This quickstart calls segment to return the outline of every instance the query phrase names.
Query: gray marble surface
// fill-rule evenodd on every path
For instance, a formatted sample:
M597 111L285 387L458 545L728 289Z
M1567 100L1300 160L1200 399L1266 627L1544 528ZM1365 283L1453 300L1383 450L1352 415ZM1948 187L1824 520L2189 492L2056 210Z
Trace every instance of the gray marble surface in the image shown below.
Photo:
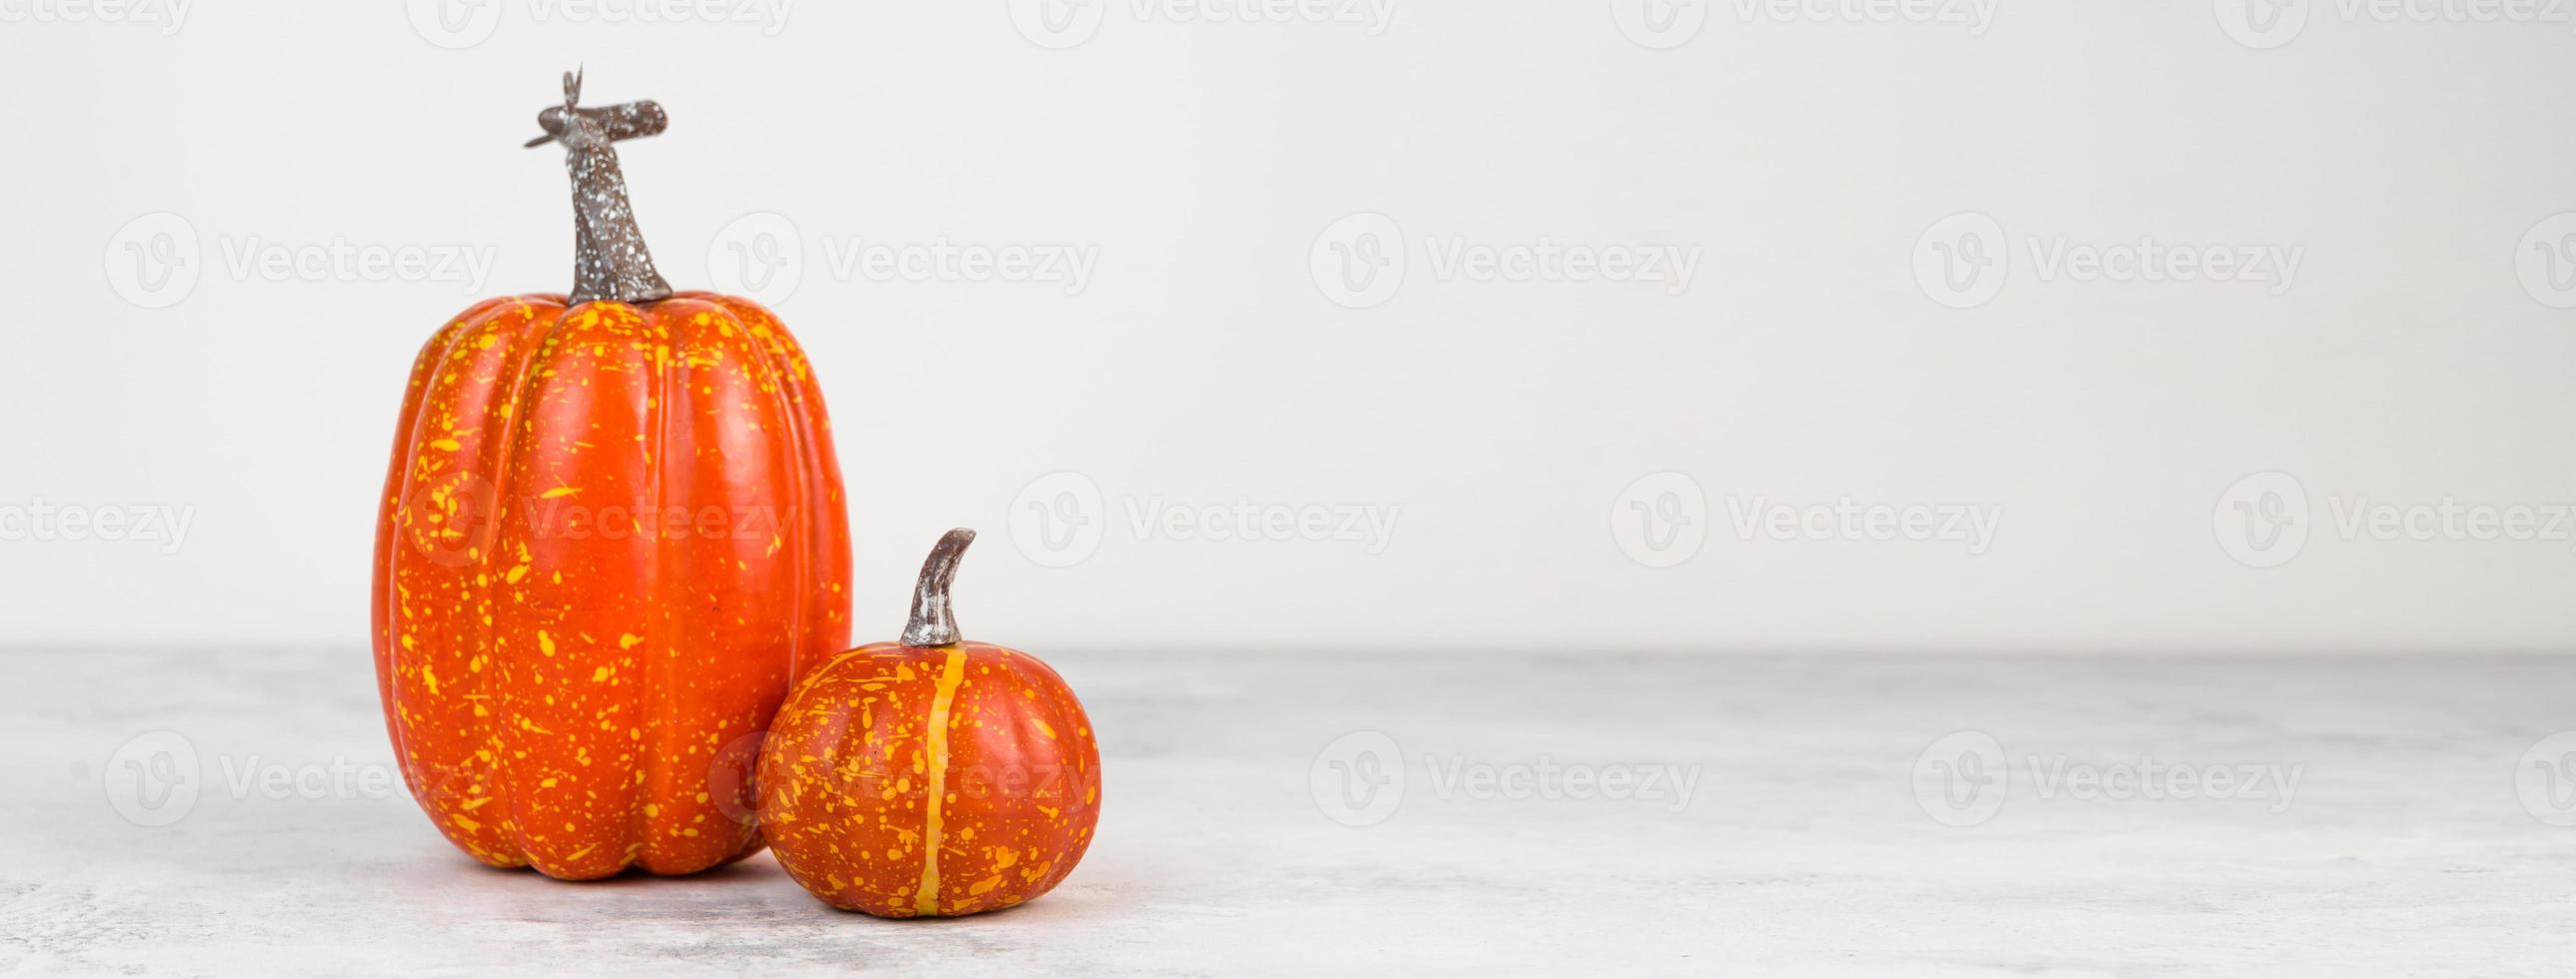
M1092 711L1107 775L1098 843L1063 888L1019 910L955 921L889 922L832 911L799 891L765 855L701 877L569 884L477 866L443 843L394 781L364 649L19 649L0 655L0 968L30 973L554 973L1309 974L1321 972L1948 975L2565 974L2576 952L2576 827L2576 734L2575 660L2558 658L1963 658L1284 655L1050 656Z

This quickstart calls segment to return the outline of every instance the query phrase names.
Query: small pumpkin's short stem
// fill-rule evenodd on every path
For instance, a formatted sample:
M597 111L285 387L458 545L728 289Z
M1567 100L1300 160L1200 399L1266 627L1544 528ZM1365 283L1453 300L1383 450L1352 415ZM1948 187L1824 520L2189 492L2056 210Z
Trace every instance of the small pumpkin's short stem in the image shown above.
M919 577L910 617L901 637L902 645L919 647L942 646L958 642L960 637L953 616L950 590L962 554L975 537L973 529L959 528L948 532L937 542L924 564Z
M562 106L545 109L538 119L546 134L528 142L530 148L559 139L565 146L576 214L576 282L567 302L571 304L603 300L640 304L667 298L673 292L655 269L635 221L613 142L657 134L667 127L667 115L657 103L644 101L599 108L579 107L581 74L569 71L564 77L565 100Z

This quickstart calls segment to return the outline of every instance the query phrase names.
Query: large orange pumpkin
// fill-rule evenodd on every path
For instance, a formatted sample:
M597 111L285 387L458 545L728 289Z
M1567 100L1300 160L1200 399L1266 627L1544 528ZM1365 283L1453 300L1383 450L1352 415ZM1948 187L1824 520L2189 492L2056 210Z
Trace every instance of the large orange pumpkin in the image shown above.
M579 109L577 76L566 76L566 106L541 115L541 125L568 147L579 219L575 293L492 298L470 308L432 336L415 361L401 411L377 534L373 617L380 696L406 783L442 834L478 860L574 880L607 876L634 865L662 875L696 872L760 849L747 778L760 735L801 669L848 644L848 525L825 409L804 354L773 314L746 299L667 289L643 252L610 142L660 131L663 113L650 103Z
M1101 803L1099 755L1089 720L1073 693L1049 666L1023 652L958 638L948 595L959 557L974 534L961 528L943 537L925 564L902 641L861 646L828 662L798 684L762 746L758 774L761 819L779 861L799 884L832 906L886 917L953 916L1011 907L1048 892L1069 874L1090 845Z

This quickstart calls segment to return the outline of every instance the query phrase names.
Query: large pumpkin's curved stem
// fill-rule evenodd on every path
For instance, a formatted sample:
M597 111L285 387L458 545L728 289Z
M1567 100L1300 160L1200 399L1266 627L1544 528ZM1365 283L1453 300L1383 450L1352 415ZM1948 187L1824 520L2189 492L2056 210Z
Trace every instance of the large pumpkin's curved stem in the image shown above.
M567 150L566 164L572 183L576 225L576 282L567 302L574 304L603 300L638 303L666 299L673 291L655 270L635 220L613 142L658 134L667 127L667 115L656 102L641 101L600 108L581 108L578 103L582 75L576 71L564 74L565 102L542 111L538 121L547 134L526 143L529 148L560 139Z
M933 548L920 573L909 621L901 636L902 645L918 647L943 646L958 642L960 637L953 616L950 590L962 554L975 537L973 529L957 528L946 533Z

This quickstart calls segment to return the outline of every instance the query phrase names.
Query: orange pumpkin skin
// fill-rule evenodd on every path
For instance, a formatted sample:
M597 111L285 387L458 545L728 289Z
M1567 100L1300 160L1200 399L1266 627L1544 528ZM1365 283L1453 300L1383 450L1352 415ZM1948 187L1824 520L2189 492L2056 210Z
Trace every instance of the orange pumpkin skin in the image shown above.
M700 292L637 305L601 300L566 309L560 294L485 300L437 332L416 359L396 436L377 535L373 604L375 664L389 731L408 787L441 832L478 861L570 879L605 878L633 865L658 874L692 873L760 849L747 782L759 735L800 671L848 644L849 535L826 412L802 351L772 314L750 301Z
M880 643L850 651L806 677L782 709L762 749L758 777L761 819L776 857L798 883L832 906L884 917L955 916L1011 907L1044 894L1068 875L1091 842L1099 807L1099 758L1088 718L1070 690L1049 666L1023 653L984 643L962 642L930 647Z

